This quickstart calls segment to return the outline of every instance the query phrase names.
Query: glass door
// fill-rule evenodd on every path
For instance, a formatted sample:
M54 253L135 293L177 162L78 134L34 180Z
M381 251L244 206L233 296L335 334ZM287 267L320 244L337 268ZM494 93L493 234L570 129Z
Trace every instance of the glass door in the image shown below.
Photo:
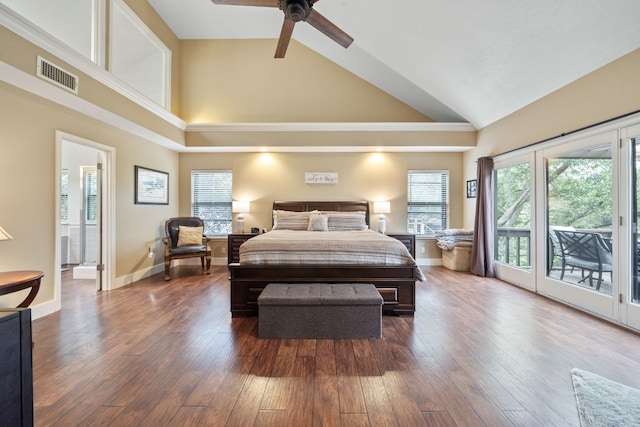
M618 148L616 131L587 136L538 152L539 176L545 177L539 198L544 204L538 211L538 223L544 224L545 232L538 235L538 259L546 261L538 264L539 292L605 317L615 319L617 315L617 304L618 286L615 259L618 228L617 197L617 166Z
M628 208L624 217L630 219L622 222L623 228L621 235L621 254L626 254L621 257L622 272L621 281L624 285L620 287L619 301L621 306L620 314L621 322L636 329L640 329L640 236L638 230L640 219L640 124L622 130L621 138L623 149L623 164L628 165L629 172L625 181L625 185L621 192Z
M499 161L494 164L495 218L495 229L497 233L495 252L496 275L501 279L533 291L536 287L532 272L532 264L535 260L535 240L531 236L535 236L532 203L534 191L533 178L533 154Z

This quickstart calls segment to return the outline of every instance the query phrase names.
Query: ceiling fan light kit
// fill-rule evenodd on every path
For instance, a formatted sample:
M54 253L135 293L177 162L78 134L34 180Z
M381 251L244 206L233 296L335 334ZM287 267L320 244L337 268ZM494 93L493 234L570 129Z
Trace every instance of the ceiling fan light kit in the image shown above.
M213 4L230 5L237 5L267 7L277 7L284 12L285 17L276 49L275 58L284 58L293 30L295 23L302 21L306 22L345 48L349 47L353 40L351 37L319 13L313 9L313 4L319 0L212 0Z
M306 19L310 14L313 3L309 0L279 0L279 8L284 11L286 18L291 20L295 22L306 21Z

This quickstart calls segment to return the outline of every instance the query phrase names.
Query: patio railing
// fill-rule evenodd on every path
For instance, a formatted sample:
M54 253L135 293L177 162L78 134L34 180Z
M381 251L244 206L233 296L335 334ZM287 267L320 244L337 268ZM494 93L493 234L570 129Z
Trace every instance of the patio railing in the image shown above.
M529 229L508 227L500 227L497 232L497 248L495 258L500 262L518 267L527 267L531 265L531 237ZM588 232L596 232L607 238L611 238L612 230L580 229L575 231Z
M498 229L497 236L497 244L496 259L500 262L518 267L526 267L530 266L531 260L530 229L503 227Z

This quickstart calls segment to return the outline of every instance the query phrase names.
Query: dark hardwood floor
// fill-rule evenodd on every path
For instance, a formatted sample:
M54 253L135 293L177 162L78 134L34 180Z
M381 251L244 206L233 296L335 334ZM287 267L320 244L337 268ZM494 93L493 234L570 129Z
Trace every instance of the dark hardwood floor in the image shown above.
M68 281L63 288L63 311L33 321L35 416L36 426L324 426L579 426L569 370L575 366L640 389L640 336L508 284L438 267L424 268L428 281L417 285L417 312L414 318L383 317L383 340L262 340L257 337L257 318L231 319L228 308L229 296L227 267L214 267L211 275L200 275L197 267L174 267L170 283L160 274L111 292L96 292L92 281Z

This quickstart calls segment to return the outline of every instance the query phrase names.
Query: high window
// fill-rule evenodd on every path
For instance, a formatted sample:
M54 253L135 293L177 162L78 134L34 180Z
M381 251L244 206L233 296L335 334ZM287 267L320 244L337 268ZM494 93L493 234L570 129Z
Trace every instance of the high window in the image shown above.
M172 58L170 50L122 0L0 0L0 4L7 7L48 34L46 40L55 40L53 53L73 66L92 75L94 71L93 67L87 67L86 61L64 48L68 47L104 69L108 63L108 71L121 82L106 80L115 89L139 103L151 105L150 101L166 109L170 107L171 64ZM42 32L25 29L27 35L41 41ZM110 14L106 15L107 3Z
M418 235L434 236L436 231L443 230L448 227L449 217L449 208L448 189L449 175L448 171L408 171L408 219L407 228L408 232Z
M192 215L203 219L205 224L205 229L204 231L206 235L225 235L232 232L232 171L206 170L194 170L191 175L192 185Z
M0 3L4 4L54 37L90 60L98 64L103 62L100 56L102 16L101 12L104 8L104 0L48 0L44 2L40 0L1 0Z
M171 52L122 0L113 0L111 4L110 31L110 54L109 67L112 74L161 106L168 108L169 100Z

